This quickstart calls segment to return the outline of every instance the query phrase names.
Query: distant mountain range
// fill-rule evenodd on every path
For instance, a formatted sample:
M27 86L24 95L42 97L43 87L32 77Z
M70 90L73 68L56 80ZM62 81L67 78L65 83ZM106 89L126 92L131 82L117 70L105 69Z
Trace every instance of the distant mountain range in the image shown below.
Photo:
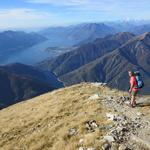
M141 34L145 32L150 32L150 23L146 22L145 23L145 24L129 22L109 22L105 23L87 23L62 27L51 27L43 30L36 33L28 33L22 32L8 31L1 33L0 37L4 40L1 40L0 45L2 44L2 46L0 46L0 63L2 64L13 63L17 62L26 64L33 65L42 61L46 59L50 59L67 52L72 50L77 47L84 44L90 43L94 41L98 38L103 38L108 35L113 34L115 34L121 32L130 32L137 35ZM9 44L6 43L11 43Z
M66 27L54 27L48 28L40 32L39 33L44 36L45 36L49 39L55 42L56 42L56 38L60 43L59 42L60 46L62 42L62 45L66 44L73 45L74 45L84 41L91 41L96 39L97 38L103 37L107 35L108 34L114 33L117 31L114 28L103 23L84 23L86 24L73 25Z
M141 34L146 32L150 32L150 22L133 22L131 21L127 22L113 22L95 23L86 23L82 24L74 25L63 27L51 27L43 30L38 33L48 38L53 44L57 44L62 46L79 44L82 43L86 43L94 41L97 38L105 37L106 35L113 34L121 32L130 32L136 34Z
M63 83L67 86L85 81L96 82L106 82L111 87L126 90L128 89L128 76L127 71L131 69L140 70L144 78L145 86L143 90L143 94L149 94L150 84L150 32L142 33L146 31L150 31L150 25L148 24L143 25L139 24L138 25L129 23L110 23L112 24L104 23L91 23L89 24L83 24L65 27L48 28L37 33L28 33L17 31L6 31L0 33L0 64L6 64L0 67L0 109L16 103L55 89L63 87ZM119 32L122 31L128 31L128 30L133 32ZM26 65L31 64L32 66ZM7 65L7 63L12 63Z
M150 32L150 24L145 24L140 26L139 26L133 29L133 32L137 34L142 34L146 32Z
M66 27L58 27L45 29L42 31L38 32L36 36L37 36L38 39L38 36L45 37L45 40L34 45L30 45L30 47L27 47L17 53L6 59L6 58L1 61L0 62L5 64L17 62L32 65L36 63L40 62L48 58L53 58L59 55L68 51L73 51L71 50L83 43L87 43L96 39L97 38L106 36L108 34L112 34L117 32L112 28L102 23L98 24L94 23L89 23L91 24L86 24L74 25ZM16 48L18 46L17 42L16 44ZM22 44L23 46L23 43L19 43ZM55 46L55 51L54 49Z
M109 26L110 26L116 30L118 32L130 32L136 34L142 34L146 32L150 32L150 22L141 21L137 22L138 21L132 22L133 21L128 21L126 22L119 22L121 23L117 22L112 22L104 23Z
M82 81L101 82L106 82L109 86L123 90L128 90L128 80L129 80L128 76L127 71L131 69L134 70L140 70L144 77L145 87L142 93L149 94L150 84L150 60L149 62L150 54L150 33L145 33L139 36L134 36L133 34L124 32L126 33L121 33L114 35L110 35L103 38L98 39L91 43L85 44L81 46L72 52L66 53L52 60L42 62L39 66L46 69L49 69L55 73L66 85L70 85L82 82Z
M0 66L0 108L3 108L16 103L36 96L58 88L63 87L63 84L59 81L58 81L56 77L53 73L44 71L42 71L34 67L16 63L17 64L12 64L4 66Z
M74 51L68 52L55 58L55 59L43 61L43 62L38 65L42 67L43 68L47 69L49 68L59 76L61 76L74 70L98 58L103 56L109 52L113 51L114 50L119 47L133 37L135 35L127 32L123 33L119 33L115 35L109 35L103 38L96 39L95 41L87 44L82 45Z

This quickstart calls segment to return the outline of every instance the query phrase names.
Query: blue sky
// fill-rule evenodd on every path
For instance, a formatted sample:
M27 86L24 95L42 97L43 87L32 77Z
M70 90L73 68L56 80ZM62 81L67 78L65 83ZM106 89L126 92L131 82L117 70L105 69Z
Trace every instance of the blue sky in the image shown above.
M105 21L126 20L150 20L150 0L0 0L0 29L11 28L37 28L50 26L61 25L65 25L86 22L101 22Z

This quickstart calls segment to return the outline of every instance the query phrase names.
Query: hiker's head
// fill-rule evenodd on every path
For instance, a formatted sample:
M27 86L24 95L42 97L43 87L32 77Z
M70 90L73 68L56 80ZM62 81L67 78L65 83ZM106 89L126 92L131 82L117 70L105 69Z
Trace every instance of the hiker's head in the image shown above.
M133 76L134 76L134 72L132 71L128 71L128 73L130 77Z

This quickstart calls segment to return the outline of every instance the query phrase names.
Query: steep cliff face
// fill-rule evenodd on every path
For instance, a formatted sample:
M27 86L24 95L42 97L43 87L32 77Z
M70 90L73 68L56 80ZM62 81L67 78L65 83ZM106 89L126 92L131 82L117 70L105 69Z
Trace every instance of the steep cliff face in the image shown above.
M43 150L92 150L107 149L112 148L116 150L123 148L127 148L135 150L148 150L150 147L150 135L149 137L150 129L150 109L149 96L145 97L138 97L137 107L133 109L128 106L128 93L108 88L105 84L95 83L84 83L76 85L70 87L54 91L15 105L0 111L0 150L15 150L19 149L38 150L36 149Z

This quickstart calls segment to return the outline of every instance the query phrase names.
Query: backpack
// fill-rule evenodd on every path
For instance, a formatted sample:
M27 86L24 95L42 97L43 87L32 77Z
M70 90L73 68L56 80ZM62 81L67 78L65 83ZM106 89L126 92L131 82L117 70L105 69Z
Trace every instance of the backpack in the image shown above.
M134 72L136 78L137 86L136 88L140 89L144 87L144 83L142 79L142 77L139 71L135 71L137 72Z

